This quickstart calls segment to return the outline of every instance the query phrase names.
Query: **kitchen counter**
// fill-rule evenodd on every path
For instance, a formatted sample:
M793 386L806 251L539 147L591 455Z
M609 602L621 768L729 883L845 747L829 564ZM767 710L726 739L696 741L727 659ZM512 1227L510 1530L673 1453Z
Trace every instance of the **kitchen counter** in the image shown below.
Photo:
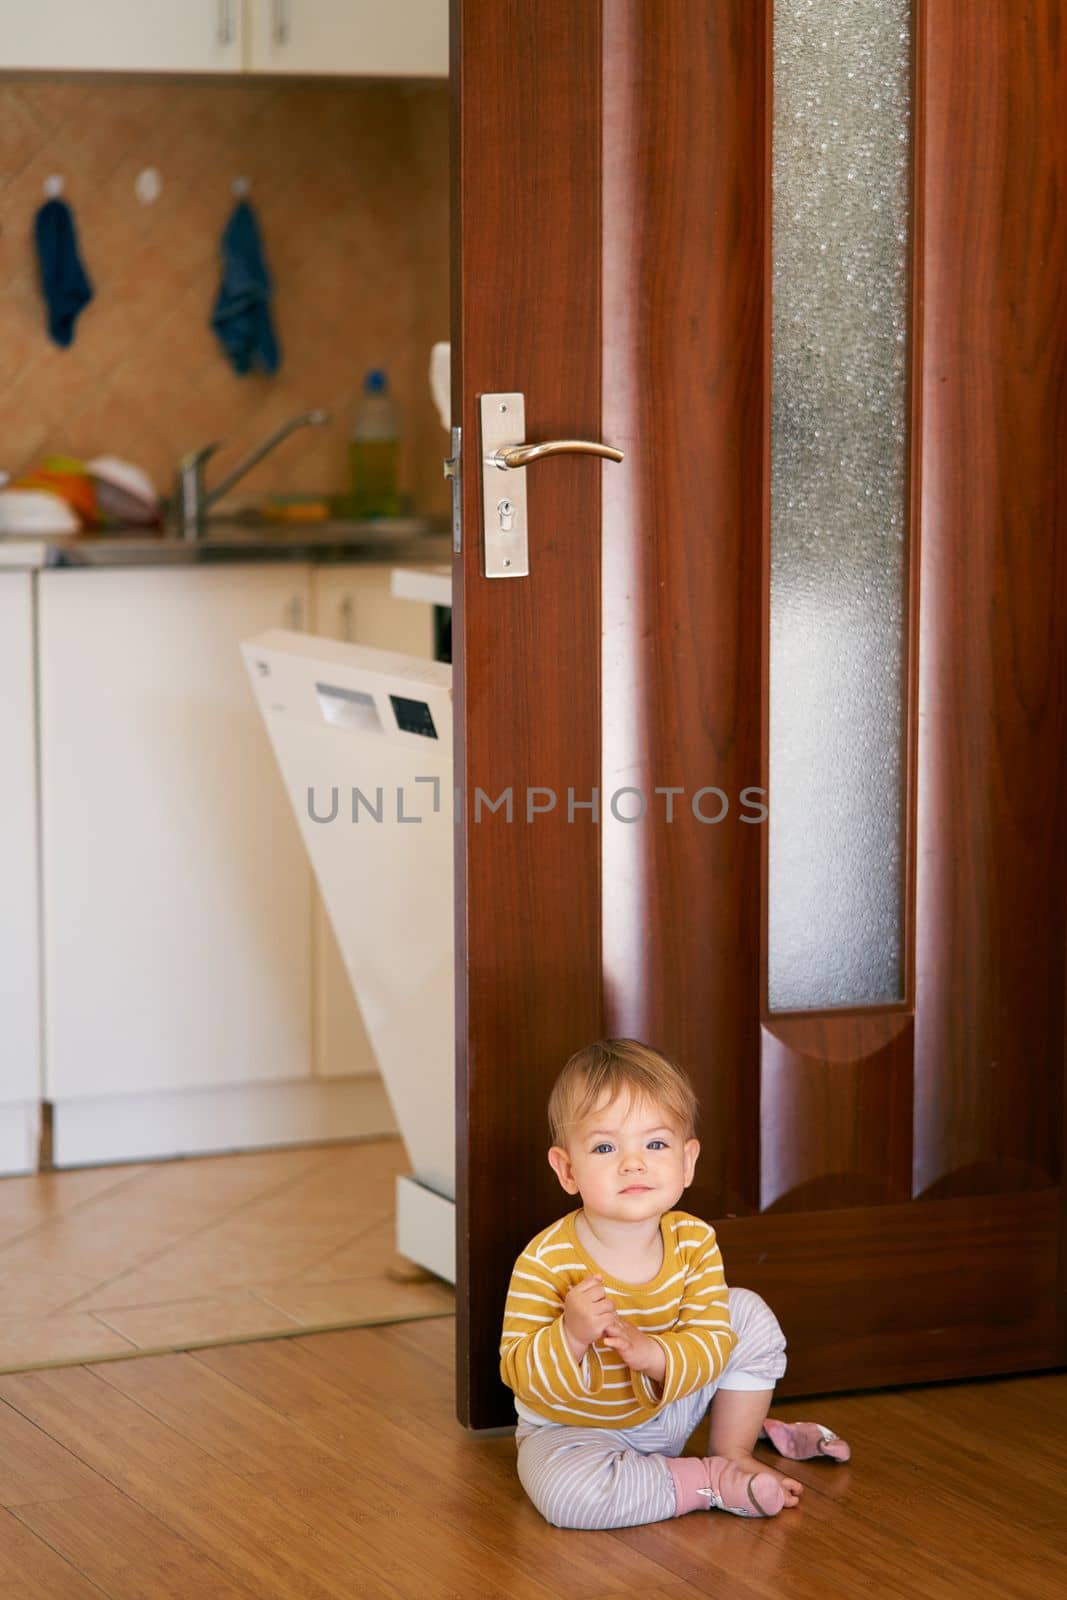
M391 592L393 597L448 607L452 606L452 574L451 565L405 566L392 573Z
M155 535L91 536L57 538L9 536L0 538L0 570L78 567L184 566L209 563L288 561L311 561L318 564L393 561L437 564L451 557L450 522L447 517L407 517L376 520L253 526L237 523L210 524L205 538L193 541Z

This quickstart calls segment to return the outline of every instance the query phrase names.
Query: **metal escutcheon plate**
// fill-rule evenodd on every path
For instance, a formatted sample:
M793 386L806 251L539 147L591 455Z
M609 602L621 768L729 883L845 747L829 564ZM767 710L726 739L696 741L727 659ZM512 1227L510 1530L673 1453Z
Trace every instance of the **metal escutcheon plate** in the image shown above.
M481 394L479 401L481 428L481 460L483 499L483 531L484 573L487 578L511 578L528 576L526 468L500 468L492 458L499 448L525 441L525 402L523 392Z

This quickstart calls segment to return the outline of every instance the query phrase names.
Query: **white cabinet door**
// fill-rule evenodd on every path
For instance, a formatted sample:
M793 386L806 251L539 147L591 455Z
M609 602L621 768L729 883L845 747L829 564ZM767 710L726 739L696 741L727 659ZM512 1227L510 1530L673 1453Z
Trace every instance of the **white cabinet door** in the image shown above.
M432 607L394 599L390 590L392 566L352 565L313 568L313 631L318 635L433 658ZM316 1074L325 1077L377 1074L378 1066L328 917L317 888L314 895L314 1057Z
M29 1110L41 1100L38 968L37 835L33 579L28 572L0 573L0 887L0 1109L21 1105ZM20 1159L14 1114L3 1119L4 1132L0 1137L0 1171L26 1168L28 1161Z
M268 627L306 628L311 594L306 564L175 569L48 571L39 577L39 674L43 877L46 1092L53 1101L306 1078L311 1064L311 875L296 825L248 684L239 642Z
M447 77L449 69L449 0L325 0L253 0L247 63L251 70L274 73L357 75L384 77Z
M312 573L313 611L313 633L332 638L433 659L433 606L393 597L391 585L395 564L351 564L317 566Z
M242 0L91 0L31 0L0 6L0 69L236 72L242 67Z

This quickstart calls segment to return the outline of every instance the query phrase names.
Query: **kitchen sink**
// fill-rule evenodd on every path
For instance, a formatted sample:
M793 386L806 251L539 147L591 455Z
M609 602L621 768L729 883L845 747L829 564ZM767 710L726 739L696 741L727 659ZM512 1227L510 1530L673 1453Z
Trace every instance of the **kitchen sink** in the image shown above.
M214 562L283 560L352 561L399 557L441 558L450 525L446 517L414 517L331 521L315 523L241 522L211 523L203 536L190 541L169 530L161 535L138 533L41 541L47 546L47 566L91 566L186 565Z

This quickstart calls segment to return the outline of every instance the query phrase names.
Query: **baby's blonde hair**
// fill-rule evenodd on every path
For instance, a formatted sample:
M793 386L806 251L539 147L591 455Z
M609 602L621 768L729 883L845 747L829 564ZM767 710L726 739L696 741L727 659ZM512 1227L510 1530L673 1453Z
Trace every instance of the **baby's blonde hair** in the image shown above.
M646 1100L664 1109L672 1122L682 1130L684 1139L694 1138L698 1102L687 1075L676 1062L639 1041L625 1038L600 1040L581 1049L570 1058L555 1081L548 1103L548 1118L553 1145L566 1148L569 1134L606 1098L607 1104L625 1089L633 1100Z

